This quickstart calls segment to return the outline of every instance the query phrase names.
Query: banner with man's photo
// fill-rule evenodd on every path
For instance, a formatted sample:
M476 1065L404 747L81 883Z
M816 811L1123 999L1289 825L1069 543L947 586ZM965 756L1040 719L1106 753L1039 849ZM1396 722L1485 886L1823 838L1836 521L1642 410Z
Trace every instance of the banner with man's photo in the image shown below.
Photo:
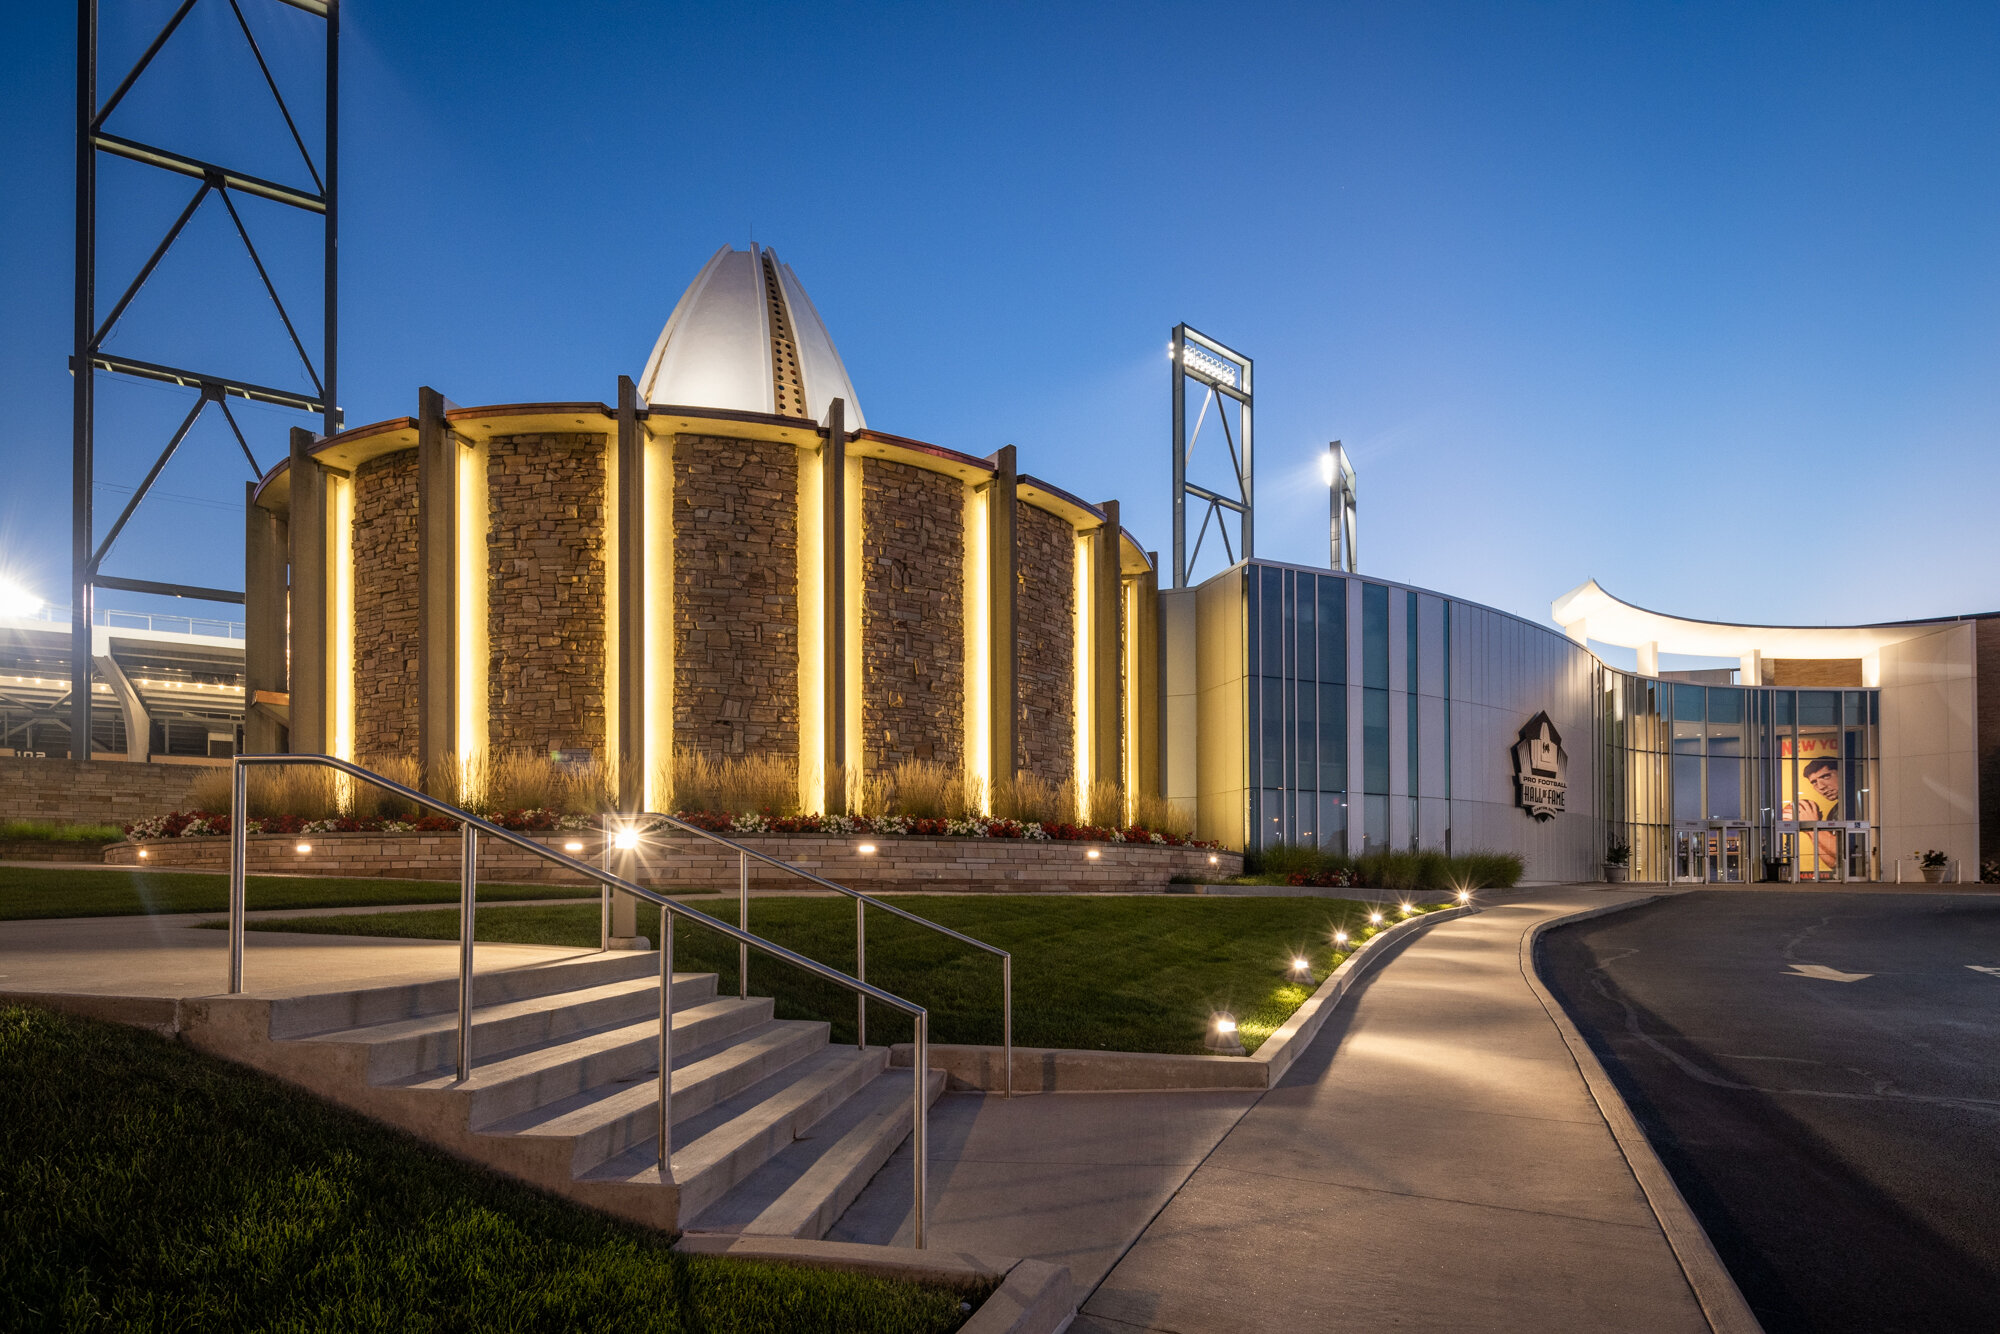
M1845 818L1841 810L1840 733L1830 732L1823 734L1780 738L1781 770L1781 820L1807 823L1840 821ZM1842 833L1837 830L1801 831L1798 842L1794 874L1798 880L1830 880L1838 878Z

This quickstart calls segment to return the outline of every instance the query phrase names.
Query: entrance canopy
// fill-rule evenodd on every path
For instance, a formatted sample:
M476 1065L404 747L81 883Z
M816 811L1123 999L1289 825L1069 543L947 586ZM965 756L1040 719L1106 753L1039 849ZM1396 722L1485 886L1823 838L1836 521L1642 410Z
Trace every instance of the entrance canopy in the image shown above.
M1640 674L1657 676L1659 653L1738 659L1743 664L1745 684L1762 680L1756 664L1769 660L1869 660L1884 647L1937 629L1943 622L1925 621L1837 627L1743 625L1677 617L1641 608L1614 597L1592 579L1552 601L1551 616L1570 638L1581 644L1588 640L1638 650Z

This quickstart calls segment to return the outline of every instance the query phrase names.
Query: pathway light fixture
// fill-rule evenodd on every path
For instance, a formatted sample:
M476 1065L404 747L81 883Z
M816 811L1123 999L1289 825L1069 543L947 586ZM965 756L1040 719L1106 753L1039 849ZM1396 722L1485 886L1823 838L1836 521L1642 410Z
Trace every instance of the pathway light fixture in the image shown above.
M1218 1012L1212 1016L1203 1044L1210 1050L1220 1055L1245 1055L1235 1017L1227 1012Z

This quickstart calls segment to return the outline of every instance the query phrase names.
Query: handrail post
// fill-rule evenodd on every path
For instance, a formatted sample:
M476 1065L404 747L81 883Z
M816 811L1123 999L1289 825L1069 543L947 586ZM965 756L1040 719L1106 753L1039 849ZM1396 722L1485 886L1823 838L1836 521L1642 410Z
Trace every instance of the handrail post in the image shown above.
M477 830L471 823L461 825L462 837L461 896L461 950L458 995L458 1024L456 1051L456 1077L461 1084L468 1079L471 1067L471 1021L477 874Z
M229 857L228 994L240 994L243 989L246 871L247 849L247 767L238 760L232 760L230 846Z
M610 947L611 901L611 890L608 884L600 881L600 951L608 951ZM609 815L600 815L601 846L600 850L602 867L608 874L611 870L612 835Z
M856 903L857 927L856 981L865 982L866 955L865 950L865 901L857 896ZM857 1052L864 1052L866 1047L866 995L857 991Z
M661 909L661 970L658 1117L658 1169L664 1182L671 1182L671 1068L673 1056L672 1038L674 927L671 909L663 903Z
M928 1013L925 1009L915 1016L913 1158L914 1195L913 1216L914 1247L921 1249L925 1248L925 1206L927 1190L927 1100L925 1096L928 1070Z
M1011 953L1002 953L1003 984L1003 1059L1005 1064L1003 1097L1012 1098L1012 1043L1011 1020L1012 1008Z
M747 851L739 850L739 929L747 934L749 930L749 863ZM747 999L747 973L749 948L747 943L739 941L739 999Z

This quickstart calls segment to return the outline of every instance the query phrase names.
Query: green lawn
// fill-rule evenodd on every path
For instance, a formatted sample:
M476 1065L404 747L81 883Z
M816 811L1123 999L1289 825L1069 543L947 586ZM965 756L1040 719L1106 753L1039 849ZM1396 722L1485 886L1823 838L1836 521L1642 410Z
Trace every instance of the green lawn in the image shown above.
M34 868L0 867L0 920L226 911L228 886L226 875L89 868ZM250 876L246 886L246 904L251 910L458 902L458 885L451 881ZM596 900L596 887L480 885L481 901L578 897Z
M1363 938L1369 903L1327 899L1176 896L1100 897L996 895L988 896L898 896L898 906L1014 953L1015 1042L1021 1046L1199 1054L1210 1015L1224 1009L1237 1016L1244 1046L1251 1050L1285 1021L1310 992L1285 980L1282 971L1295 956L1309 957L1318 980L1339 960L1329 940L1337 927ZM874 910L868 922L868 981L929 1009L933 1041L995 1045L1001 1040L999 960ZM846 898L753 898L752 932L823 963L852 973L854 962L854 906ZM853 993L752 953L751 992L775 997L779 1016L830 1019L835 1043L854 1041ZM595 947L600 933L596 907L499 907L479 913L476 935L484 941ZM456 910L256 922L255 929L457 939ZM676 933L676 969L718 972L724 992L735 992L737 947L720 934L682 923ZM870 1043L909 1040L910 1021L878 1005L870 1009ZM725 900L702 908L734 922L734 903ZM642 908L641 931L657 935L656 909Z
M0 1328L102 1330L734 1331L749 1334L825 1331L949 1332L965 1321L958 1292L837 1272L672 1254L660 1234L624 1225L478 1170L278 1082L140 1031L19 1006L0 1006Z

